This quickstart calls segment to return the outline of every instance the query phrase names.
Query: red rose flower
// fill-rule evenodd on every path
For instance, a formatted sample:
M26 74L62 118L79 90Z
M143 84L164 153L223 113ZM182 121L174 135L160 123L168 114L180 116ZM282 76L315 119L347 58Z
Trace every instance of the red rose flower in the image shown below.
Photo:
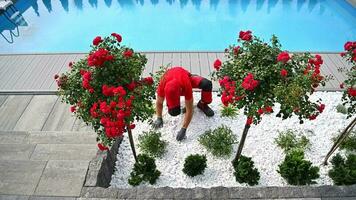
M344 50L348 51L352 49L353 47L353 43L350 41L349 41L345 43L344 46Z
M325 104L320 104L317 109L318 109L321 114L323 112L325 108Z
M58 79L59 77L59 75L57 74L55 74L54 79Z
M253 118L252 117L248 117L246 121L246 125L251 125L253 122Z
M234 55L237 55L239 53L240 47L241 46L238 46L233 48Z
M248 31L243 32L245 31L240 31L239 33L239 37L241 40L250 41L252 38L251 32L252 34L252 32L248 30Z
M116 33L113 33L110 35L114 36L119 43L123 40L122 39L121 35Z
M109 150L109 148L100 143L97 144L97 145L100 151L101 150L102 151Z
M130 129L134 129L135 128L135 124L130 124L129 127Z
M132 91L136 88L136 84L133 80L130 84L126 84L128 85L126 86L128 90Z
M290 60L290 56L289 56L288 52L285 51L280 53L279 54L277 57L277 61L280 62L284 63L284 64L288 62Z
M89 55L88 58L88 65L91 66L101 67L106 61L110 61L113 60L114 57L111 55L110 55L108 50L101 48L95 52Z
M345 88L344 87L344 83L341 83L340 86L341 89Z
M133 53L131 50L126 50L123 54L124 57L127 58L132 57Z
M98 37L95 37L93 41L93 45L97 46L98 45L103 41L100 36L96 36Z
M151 85L155 82L154 81L152 77L146 77L144 80L146 84Z
M94 93L94 89L92 88L90 88L89 91L89 93L92 93L90 94Z
M216 59L214 63L214 68L217 70L219 70L222 64L222 62L218 59Z
M254 79L254 75L251 73L249 73L244 79L241 85L245 90L253 91L251 90L253 90L258 86L259 82L259 81Z
M69 68L72 68L73 62L69 62L68 64Z
M70 109L70 110L72 113L76 111L76 107L75 106L71 106Z
M356 96L356 89L355 89L351 87L350 87L347 92L348 92L349 96L354 97Z
M309 120L315 120L317 116L318 115L311 115L310 117L309 115Z
M264 109L266 113L270 113L274 111L273 110L271 106L268 106L264 107Z
M264 112L262 108L259 108L257 112L258 112L259 115L262 115Z
M347 54L345 52L341 52L340 55L342 57L343 57Z
M280 72L280 73L282 77L286 77L288 75L288 71L286 69L282 69Z

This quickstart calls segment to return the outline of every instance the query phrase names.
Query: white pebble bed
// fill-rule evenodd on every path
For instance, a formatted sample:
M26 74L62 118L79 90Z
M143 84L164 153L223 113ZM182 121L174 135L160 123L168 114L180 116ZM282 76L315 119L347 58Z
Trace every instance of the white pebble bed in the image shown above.
M248 185L238 183L235 179L231 162L235 155L238 145L234 145L234 151L230 158L224 159L215 157L199 144L198 137L210 128L213 129L223 124L229 126L240 141L246 118L241 110L234 119L221 117L221 102L214 92L213 98L213 102L210 106L215 112L215 116L211 118L206 117L198 108L194 107L194 116L187 130L187 139L181 142L175 141L176 133L180 130L184 114L173 118L168 114L165 106L163 113L164 126L160 130L162 134L162 139L168 141L167 151L162 158L156 159L157 170L161 171L161 175L153 187L165 187L163 186L190 188L195 187L202 187L206 188L220 186L230 187L243 186ZM283 131L288 129L292 129L303 132L307 136L311 143L310 149L305 152L306 158L316 165L320 167L320 178L316 180L318 185L332 185L332 181L327 174L331 164L324 166L321 164L325 156L333 144L332 138L338 135L338 130L341 130L347 126L351 119L346 119L346 115L336 112L336 107L341 101L342 92L317 92L312 95L312 101L322 97L322 101L326 106L324 112L313 121L305 120L304 124L300 124L296 116L285 120L275 117L276 112L278 108L274 107L275 113L271 115L264 115L260 124L256 125L252 125L247 136L242 154L251 157L260 173L260 178L258 186L287 186L287 182L283 179L277 171L279 165L283 160L285 155L281 149L274 144L274 140L278 135L278 131ZM120 188L128 188L133 187L128 184L128 179L134 163L132 154L127 135L125 137L119 149L119 154L117 155L116 170L112 177L111 187ZM199 175L194 177L189 177L182 172L185 158L191 154L205 154L207 157L207 167L203 175ZM144 131L148 131L151 127L146 123L137 123L133 132L137 153L141 153L137 146L138 142L138 136ZM194 98L196 103L200 98L200 93L194 93ZM150 185L146 183L144 185Z

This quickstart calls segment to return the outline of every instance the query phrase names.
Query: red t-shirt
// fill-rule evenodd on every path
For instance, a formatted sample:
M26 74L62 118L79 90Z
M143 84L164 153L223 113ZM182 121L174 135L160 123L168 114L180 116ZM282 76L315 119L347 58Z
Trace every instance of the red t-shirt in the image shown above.
M158 96L159 96L163 98L165 97L165 89L166 83L172 80L176 80L181 88L176 88L181 90L180 95L185 97L186 102L187 101L192 99L192 86L190 80L190 72L181 67L174 67L170 69L163 75L163 76L158 86L157 91Z

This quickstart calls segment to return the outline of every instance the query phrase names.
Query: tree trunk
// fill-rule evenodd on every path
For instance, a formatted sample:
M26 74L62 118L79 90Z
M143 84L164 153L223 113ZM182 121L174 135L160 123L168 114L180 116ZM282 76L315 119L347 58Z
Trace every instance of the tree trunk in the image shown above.
M248 131L250 127L251 126L246 124L244 128L243 132L239 145L238 150L234 159L233 162L238 161L241 155L244 144Z
M327 162L330 157L337 149L341 144L347 137L351 132L356 124L356 118L354 118L351 122L343 131L339 136L326 156L323 163L325 165L327 165Z
M127 126L128 133L130 145L132 150L135 161L136 163L137 161L137 157L135 147L133 138L132 133L132 132L129 126Z

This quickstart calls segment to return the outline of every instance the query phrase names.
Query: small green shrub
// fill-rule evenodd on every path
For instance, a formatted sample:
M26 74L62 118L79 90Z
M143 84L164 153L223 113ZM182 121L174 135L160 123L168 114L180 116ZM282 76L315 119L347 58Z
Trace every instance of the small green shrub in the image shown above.
M141 182L145 181L150 183L151 184L155 184L161 173L161 172L156 169L155 159L150 157L146 154L139 154L137 158L138 158L138 160L134 165L133 170L130 175L130 177L128 181L129 184L135 186L139 185Z
M295 134L293 130L288 130L284 132L279 132L278 138L275 139L275 143L287 153L295 149L299 149L304 151L310 144L310 143L307 137L303 135L299 137Z
M142 152L149 155L149 156L156 157L162 157L165 152L167 144L167 142L160 139L161 138L161 134L160 132L152 131L152 130L148 132L143 132L143 134L138 136L139 143L139 147Z
M340 145L340 149L350 151L356 151L356 130L353 130L345 139ZM338 140L337 139L337 137L333 138L334 141Z
M227 106L222 106L221 112L221 116L224 117L228 117L233 118L237 116L238 115L238 111L237 108L232 106L233 105L229 105Z
M221 126L213 130L209 129L203 134L199 136L198 140L201 145L202 145L210 152L215 156L220 157L226 157L230 156L233 150L232 144L237 143L237 139L230 128L224 125Z
M300 150L294 150L289 153L286 156L284 160L279 166L279 170L276 171L289 183L287 184L296 185L307 185L317 183L313 180L319 178L319 168L315 166L312 166L312 164L310 161L304 160L304 152Z
M345 159L339 154L338 154L332 158L331 162L333 166L331 170L328 172L329 176L333 181L335 185L351 185L356 184L356 155L352 154L348 154L346 162Z
M347 114L348 112L347 113L347 108L343 105L342 104L338 104L336 108L336 109L338 113Z
M203 174L205 169L207 166L206 162L207 162L206 156L204 155L194 154L196 155L189 155L185 160L183 171L183 172L189 176L193 177L200 174Z
M254 167L254 163L250 157L243 156L242 155L238 161L234 160L232 164L233 164L234 170L235 170L234 175L236 179L239 183L246 183L251 186L253 185L257 185L260 178L260 173L259 173L257 168Z

